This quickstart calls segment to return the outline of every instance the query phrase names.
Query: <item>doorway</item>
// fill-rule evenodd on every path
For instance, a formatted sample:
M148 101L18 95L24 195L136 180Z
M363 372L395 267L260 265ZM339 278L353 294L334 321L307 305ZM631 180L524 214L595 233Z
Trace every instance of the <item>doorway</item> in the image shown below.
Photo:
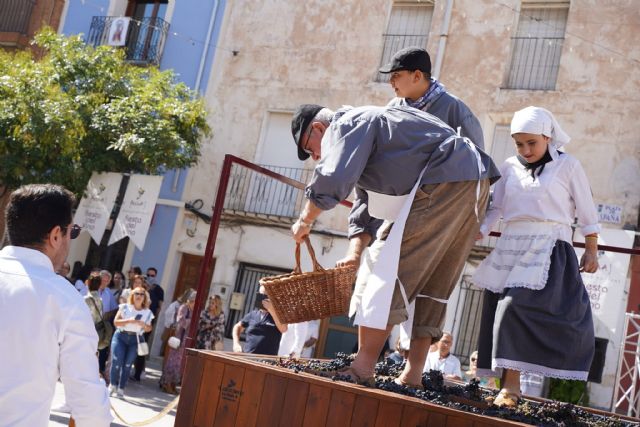
M172 301L174 301L180 296L189 288L197 289L201 267L204 257L185 253L183 253L181 257L180 266L174 290ZM213 258L207 272L206 284L208 284L207 289L207 295L208 293L212 278L215 265L215 258Z

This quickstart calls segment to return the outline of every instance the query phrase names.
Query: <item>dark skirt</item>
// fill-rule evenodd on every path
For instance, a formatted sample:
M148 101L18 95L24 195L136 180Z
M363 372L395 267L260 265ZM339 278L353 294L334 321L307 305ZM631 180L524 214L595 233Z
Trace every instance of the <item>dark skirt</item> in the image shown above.
M534 290L523 288L507 288L500 294L485 290L478 348L478 369L481 374L489 374L488 369L498 373L497 368L505 368L557 378L586 380L594 353L595 343L593 323L589 297L580 275L578 261L574 250L568 242L558 240L552 252L548 281L542 290Z

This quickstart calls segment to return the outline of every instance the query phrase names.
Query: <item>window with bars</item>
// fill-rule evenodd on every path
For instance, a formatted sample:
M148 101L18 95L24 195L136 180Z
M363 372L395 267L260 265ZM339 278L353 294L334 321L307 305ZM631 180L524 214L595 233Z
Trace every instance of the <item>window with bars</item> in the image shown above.
M512 89L541 90L555 90L556 83L565 33L569 3L540 3L528 2L522 4L517 29L511 41L511 58L506 87Z
M503 164L506 159L516 154L515 146L510 133L510 125L495 125L493 140L491 148L491 156L495 164L499 167Z
M241 262L239 266L234 288L234 292L245 294L244 307L240 310L232 310L227 317L227 323L225 329L225 336L230 337L234 325L244 317L244 315L254 309L255 300L259 287L259 280L264 277L288 273L292 271L275 267L250 264Z
M429 3L398 2L393 4L390 15L386 32L383 35L383 47L380 66L387 64L395 53L399 50L406 47L415 46L426 48L430 29L433 12L433 5ZM376 73L375 80L379 82L389 82L389 74Z

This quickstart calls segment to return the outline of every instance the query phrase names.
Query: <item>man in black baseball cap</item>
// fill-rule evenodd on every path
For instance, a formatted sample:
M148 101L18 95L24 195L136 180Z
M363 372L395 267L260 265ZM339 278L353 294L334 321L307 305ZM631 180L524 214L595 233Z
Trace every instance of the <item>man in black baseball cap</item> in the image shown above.
M295 144L297 145L298 157L301 160L305 160L311 156L314 156L314 160L316 160L313 149L308 146L309 139L311 130L312 130L310 126L316 116L324 107L314 104L303 104L298 107L294 114L291 125L291 129Z
M413 46L402 49L395 54L389 63L379 69L379 73L390 74L390 83L397 96L387 105L392 106L407 105L434 115L449 125L455 130L460 129L460 134L470 139L480 148L484 148L484 142L482 130L478 120L466 104L456 97L448 93L443 85L436 79L431 76L431 62L429 54L425 49Z

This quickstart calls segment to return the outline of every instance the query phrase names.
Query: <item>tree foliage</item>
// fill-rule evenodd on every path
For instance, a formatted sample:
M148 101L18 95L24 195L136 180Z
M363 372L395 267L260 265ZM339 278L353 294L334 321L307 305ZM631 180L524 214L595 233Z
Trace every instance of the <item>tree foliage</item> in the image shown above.
M14 53L0 52L0 184L11 189L27 183L48 182L61 184L80 195L93 171L156 173L165 169L182 168L196 164L199 155L201 139L209 133L204 102L183 83L177 83L172 71L160 71L154 67L143 68L126 63L122 50L106 46L88 47L79 36L67 37L46 29L34 38L35 50Z

